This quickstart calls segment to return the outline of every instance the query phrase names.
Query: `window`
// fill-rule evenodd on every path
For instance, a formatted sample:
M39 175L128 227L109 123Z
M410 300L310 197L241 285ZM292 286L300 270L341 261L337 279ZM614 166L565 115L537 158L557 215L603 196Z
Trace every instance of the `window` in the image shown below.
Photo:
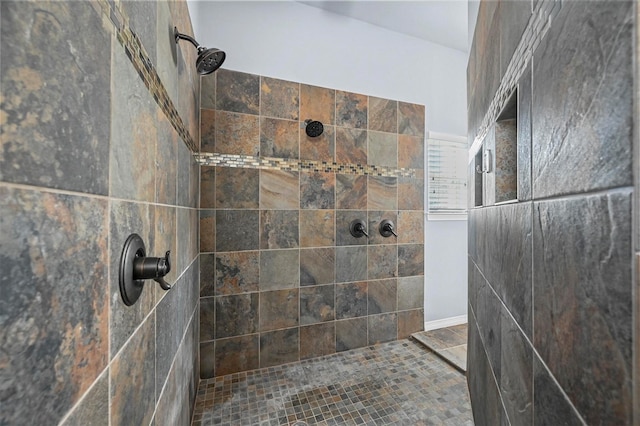
M467 164L468 156L467 141L465 137L429 132L427 143L427 212L429 220L465 220L467 212Z

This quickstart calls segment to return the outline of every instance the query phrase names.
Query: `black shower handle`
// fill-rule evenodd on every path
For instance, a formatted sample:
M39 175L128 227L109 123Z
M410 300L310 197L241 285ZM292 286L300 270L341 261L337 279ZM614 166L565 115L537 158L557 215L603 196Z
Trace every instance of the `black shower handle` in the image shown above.
M398 236L395 231L393 222L390 220L383 220L380 224L379 231L382 236L387 237L393 235L397 238Z
M141 237L137 234L131 234L125 242L120 260L119 275L119 285L122 298L125 305L130 306L134 304L139 298L144 286L144 280L152 279L158 283L165 292L173 287L163 279L171 270L170 251L166 252L164 257L147 257L144 243Z
M163 290L168 290L172 287L162 278L169 273L171 269L170 258L170 251L167 251L164 258L144 257L139 257L134 260L133 277L134 280L139 280L152 279L158 283Z

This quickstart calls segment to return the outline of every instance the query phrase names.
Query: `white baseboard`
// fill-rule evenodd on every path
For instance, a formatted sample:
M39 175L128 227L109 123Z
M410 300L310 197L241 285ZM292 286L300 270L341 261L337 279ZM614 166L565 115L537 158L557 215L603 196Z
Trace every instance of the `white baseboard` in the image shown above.
M441 328L463 324L467 323L468 319L467 315L459 315L461 316L452 317L431 321L425 322L424 326L424 330L427 331Z

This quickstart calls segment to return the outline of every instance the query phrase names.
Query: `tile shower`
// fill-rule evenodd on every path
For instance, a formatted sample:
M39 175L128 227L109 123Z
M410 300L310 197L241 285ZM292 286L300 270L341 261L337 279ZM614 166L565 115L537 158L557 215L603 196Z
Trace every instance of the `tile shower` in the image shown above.
M640 422L639 335L638 313L640 308L637 262L632 254L638 251L638 194L638 92L637 63L634 72L634 49L638 35L638 2L611 1L595 2L535 2L482 1L468 68L469 141L479 154L469 170L471 192L469 224L469 314L468 377L475 424L605 424L628 425ZM494 157L495 173L476 173L484 150Z
M200 253L200 341L201 377L206 378L296 361L403 338L423 328L424 241L423 230L424 106L223 69L201 79L201 150L205 159L208 152L219 162L201 168ZM365 220L370 238L353 238L348 229L352 219ZM382 238L377 229L382 219L394 221L398 237ZM313 138L305 134L305 120L316 120L324 123L323 135Z

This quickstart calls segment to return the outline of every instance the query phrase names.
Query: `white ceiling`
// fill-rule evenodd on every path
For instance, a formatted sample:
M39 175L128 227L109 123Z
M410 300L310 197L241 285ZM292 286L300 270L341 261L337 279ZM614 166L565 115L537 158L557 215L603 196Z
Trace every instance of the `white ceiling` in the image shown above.
M338 1L332 0L324 1L316 0L314 1L299 1L304 4L365 22L394 31L429 41L465 52L468 52L468 24L467 20L468 10L467 0L434 0L412 1L374 1L364 0Z

